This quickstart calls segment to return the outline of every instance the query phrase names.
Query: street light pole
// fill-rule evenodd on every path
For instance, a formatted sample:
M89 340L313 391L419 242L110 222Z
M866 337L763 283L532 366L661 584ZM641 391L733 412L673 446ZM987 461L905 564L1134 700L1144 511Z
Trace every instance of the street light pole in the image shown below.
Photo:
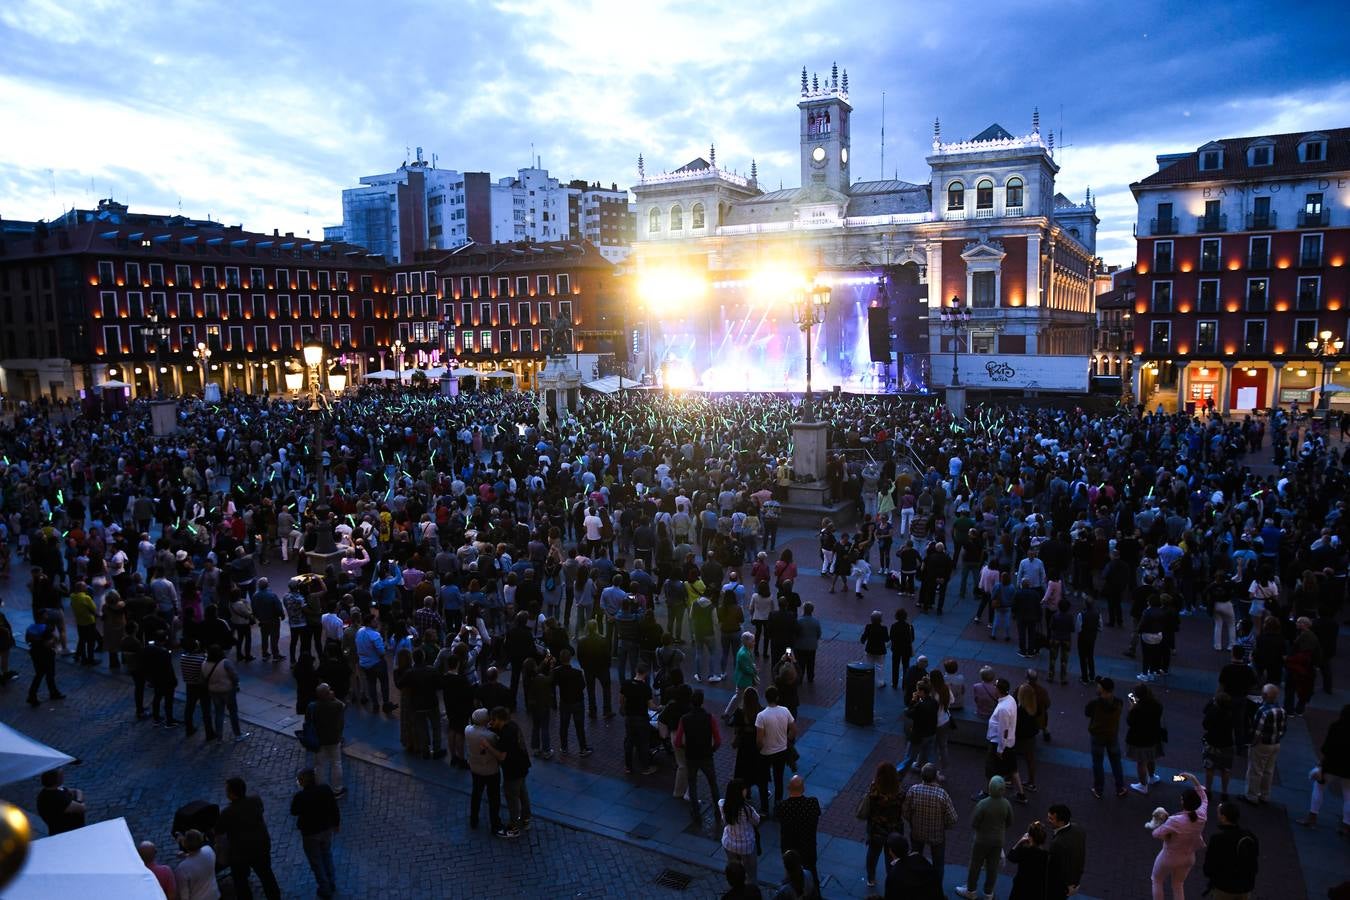
M1317 337L1308 341L1306 345L1315 356L1319 357L1321 369L1321 380L1318 403L1322 410L1324 418L1328 418L1330 411L1329 402L1330 398L1326 389L1328 384L1330 370L1345 345L1345 341L1336 336L1329 330L1322 330Z
M804 287L795 300L793 309L794 321L805 336L806 362L806 386L802 409L802 422L815 422L812 382L812 327L823 324L831 299L832 293L830 285L817 281Z
M391 346L391 350L397 360L398 367L397 372L398 383L400 390L402 387L403 355L405 346L401 339L396 339Z
M950 306L942 307L940 311L940 319L944 328L950 328L953 336L952 352L953 356L953 365L951 387L960 387L959 372L959 352L958 341L960 337L969 327L971 316L969 308L963 306L960 297L954 294L950 302Z

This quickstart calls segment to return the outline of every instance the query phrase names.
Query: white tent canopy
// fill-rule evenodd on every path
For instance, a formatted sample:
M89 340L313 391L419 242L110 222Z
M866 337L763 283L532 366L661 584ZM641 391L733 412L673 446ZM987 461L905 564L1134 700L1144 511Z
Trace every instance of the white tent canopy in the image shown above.
M515 380L516 376L515 373L505 370L497 370L486 373L484 377L490 378L507 379Z
M397 379L397 374L390 370L378 370L369 372L363 377L367 380L393 380Z
M617 375L612 375L583 384L584 388L606 394L612 394L627 388L636 388L641 386L640 382Z
M464 367L461 367L451 370L450 374L454 377L458 378L473 377L475 378L482 377L482 373L475 369Z
M0 724L0 785L26 780L74 761L70 756L35 740L4 724Z
M133 386L125 382L116 380L109 380L93 386L95 390L112 389L124 389Z
M1350 392L1350 388L1336 383L1329 383L1320 389L1325 393L1330 394Z
M13 883L4 892L5 900L48 900L55 897L97 896L127 900L164 900L164 893L155 877L141 860L125 819L118 818L35 841L31 844L27 863Z

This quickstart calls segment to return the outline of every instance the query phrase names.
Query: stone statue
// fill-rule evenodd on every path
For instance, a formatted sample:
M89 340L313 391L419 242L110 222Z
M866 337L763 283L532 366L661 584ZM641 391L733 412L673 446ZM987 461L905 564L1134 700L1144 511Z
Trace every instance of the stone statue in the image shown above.
M551 347L550 355L556 357L562 357L573 351L570 336L572 323L568 318L556 317L549 322L551 337L550 347Z

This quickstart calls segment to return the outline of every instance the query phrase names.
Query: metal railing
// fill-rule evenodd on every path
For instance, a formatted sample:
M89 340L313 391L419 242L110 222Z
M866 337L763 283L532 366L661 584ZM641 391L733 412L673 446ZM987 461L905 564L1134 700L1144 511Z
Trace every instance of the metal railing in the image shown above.
M1313 211L1303 210L1298 212L1297 219L1297 224L1299 228L1308 227L1323 227L1329 225L1329 218L1328 211L1324 209L1317 211Z
M1262 230L1273 229L1277 227L1277 211L1273 211L1265 213L1246 213L1246 230Z
M1215 215L1206 215L1197 217L1196 231L1200 233L1210 233L1223 232L1227 230L1227 214L1220 213Z
M1153 235L1173 235L1177 233L1177 220L1175 216L1170 217L1164 217L1152 218L1150 221L1150 233Z

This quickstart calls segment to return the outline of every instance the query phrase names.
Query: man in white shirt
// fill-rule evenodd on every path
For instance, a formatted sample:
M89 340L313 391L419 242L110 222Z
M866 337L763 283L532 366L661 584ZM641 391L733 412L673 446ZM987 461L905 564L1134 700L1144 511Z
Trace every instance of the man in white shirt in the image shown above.
M600 545L602 538L602 522L594 507L589 507L583 521L583 526L589 550L592 555L599 555Z
M1017 704L1011 693L1010 684L1006 678L998 678L995 683L999 698L989 720L986 735L990 750L986 761L986 777L1000 776L1012 782L1016 792L1013 800L1026 805L1027 800L1019 774L1016 755L1016 738Z
M784 771L788 761L790 744L796 737L794 718L787 709L779 705L779 695L776 686L769 686L764 692L766 707L757 714L755 721L758 746L767 766L771 769L774 782L774 807L778 806L783 801ZM766 803L765 816L772 814Z

